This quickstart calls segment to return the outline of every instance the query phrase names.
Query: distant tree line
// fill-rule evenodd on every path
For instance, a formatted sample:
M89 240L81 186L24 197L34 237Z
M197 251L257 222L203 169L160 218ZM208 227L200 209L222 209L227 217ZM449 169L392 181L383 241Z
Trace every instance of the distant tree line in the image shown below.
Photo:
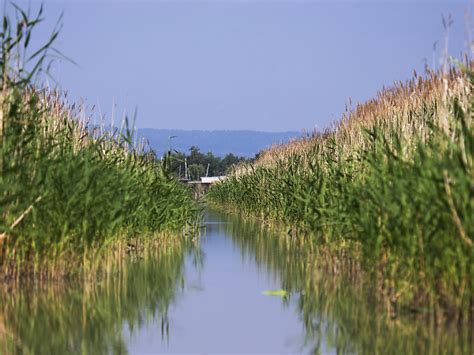
M188 178L192 180L198 180L202 177L207 176L220 176L225 175L230 167L240 162L246 161L251 159L229 153L223 158L214 155L212 152L202 153L198 147L192 146L189 150L188 154L181 152L174 151L168 154L171 172L181 178L185 178L186 172Z

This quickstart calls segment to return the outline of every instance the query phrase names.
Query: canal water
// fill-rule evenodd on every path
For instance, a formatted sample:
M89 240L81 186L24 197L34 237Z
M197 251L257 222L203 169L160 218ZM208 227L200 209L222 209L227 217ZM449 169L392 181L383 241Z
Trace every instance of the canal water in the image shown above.
M299 239L291 238L283 231L272 229L254 221L245 220L217 211L209 210L206 214L200 242L174 246L149 255L127 257L118 268L116 274L95 284L52 285L0 292L0 354L75 354L236 353L324 353L397 354L426 353L472 354L472 329L462 329L453 325L436 326L424 317L418 319L411 315L390 318L370 296L363 284L342 275L334 276L319 268L317 261Z

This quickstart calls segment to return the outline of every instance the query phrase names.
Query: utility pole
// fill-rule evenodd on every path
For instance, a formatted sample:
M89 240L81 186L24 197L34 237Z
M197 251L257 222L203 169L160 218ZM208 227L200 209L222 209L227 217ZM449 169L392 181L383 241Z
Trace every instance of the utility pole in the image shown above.
M187 181L188 177L188 173L187 162L187 158L185 158L185 178Z

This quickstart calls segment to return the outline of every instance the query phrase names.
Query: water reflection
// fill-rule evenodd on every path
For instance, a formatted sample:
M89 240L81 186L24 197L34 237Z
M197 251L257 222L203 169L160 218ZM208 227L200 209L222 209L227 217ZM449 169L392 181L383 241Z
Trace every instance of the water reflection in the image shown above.
M0 353L9 354L64 354L79 353L84 354L127 353L127 341L122 334L123 326L128 327L130 333L138 332L143 326L151 322L161 322L161 337L166 338L169 327L167 314L170 304L175 301L181 292L183 280L183 264L187 247L182 242L176 242L162 249L141 257L129 256L119 262L113 261L109 267L121 272L113 272L97 283L65 284L42 286L23 286L15 290L3 289L0 295Z
M342 274L334 275L322 268L314 245L296 238L289 238L284 231L215 211L209 211L206 219L208 223L199 247L177 242L141 258L128 257L107 266L110 275L98 283L62 284L0 291L0 354L79 354L183 352L189 353L256 352L365 353L398 354L427 353L472 354L473 327L439 326L425 318L406 315L391 319L371 296L370 281ZM287 296L280 298L261 295L262 291L280 288L288 290Z
M294 302L297 306L301 321L304 325L304 347L310 346L312 353L325 353L330 349L338 353L383 354L473 354L474 327L460 327L454 324L445 324L438 326L425 316L401 315L394 319L390 317L373 297L374 293L370 291L371 282L360 277L349 277L343 274L335 275L321 268L313 251L315 246L297 239L288 237L285 232L253 221L223 214L219 214L217 218L227 223L221 225L222 233L230 237L240 251L243 260L251 260L255 262L268 273L281 280L282 287L289 292L289 296L282 300L283 303Z

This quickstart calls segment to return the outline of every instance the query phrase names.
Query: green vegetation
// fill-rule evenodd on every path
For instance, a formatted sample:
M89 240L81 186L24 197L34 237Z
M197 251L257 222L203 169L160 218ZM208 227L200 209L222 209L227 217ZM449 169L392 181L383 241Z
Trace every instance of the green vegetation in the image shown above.
M371 276L378 290L393 312L402 307L416 312L427 306L440 320L444 315L465 320L471 317L474 300L474 173L473 165L474 143L473 129L474 101L472 95L474 76L468 69L463 73L453 69L446 75L431 73L379 93L377 98L359 106L349 113L331 130L263 152L256 162L239 166L227 180L212 187L207 197L212 202L268 220L281 221L290 227L289 233L296 236L311 235L318 245L329 251L336 261L347 255L361 262L363 270Z
M262 294L268 296L273 296L284 297L288 294L286 290L281 289L279 290L273 290L263 291Z
M136 145L126 122L123 129L112 132L90 131L85 122L78 119L82 108L67 104L65 95L53 90L43 89L33 83L39 73L46 71L49 54L56 53L52 46L58 35L57 29L37 51L31 51L31 33L41 21L42 8L33 20L20 8L14 7L16 23L5 14L0 39L0 217L0 266L4 278L20 277L24 275L52 275L75 272L74 266L82 266L87 256L96 254L116 240L131 238L138 239L162 233L188 233L196 224L198 213L189 191L177 182L147 147Z
M185 163L186 161L188 178L192 180L198 180L202 177L207 176L224 176L230 168L236 164L245 162L250 160L243 157L238 157L231 153L227 154L224 158L216 157L211 151L206 154L201 153L198 147L192 146L188 155L184 153L175 151L171 153L171 165L170 170L177 176L184 179L186 172L186 168Z

